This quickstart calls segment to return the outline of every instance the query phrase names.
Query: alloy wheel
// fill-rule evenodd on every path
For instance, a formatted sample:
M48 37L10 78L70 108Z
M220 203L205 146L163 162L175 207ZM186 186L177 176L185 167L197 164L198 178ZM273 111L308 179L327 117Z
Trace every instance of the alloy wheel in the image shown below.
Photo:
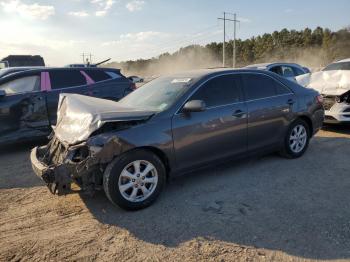
M305 126L301 125L296 125L292 130L291 135L290 133L289 143L290 149L291 149L293 153L299 153L304 149L307 142L308 137L307 132Z
M118 185L119 190L122 196L127 200L131 202L140 202L146 200L153 193L156 188L158 181L158 173L154 165L149 162L145 160L137 160L128 164L123 170L119 178Z

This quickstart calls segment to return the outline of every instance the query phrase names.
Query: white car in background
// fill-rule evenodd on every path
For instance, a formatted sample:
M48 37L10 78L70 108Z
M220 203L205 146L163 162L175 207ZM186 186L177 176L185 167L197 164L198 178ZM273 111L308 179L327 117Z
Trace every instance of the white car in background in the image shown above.
M325 112L325 123L350 123L350 58L348 59L340 60L325 67L322 71L300 76L296 78L297 82L303 86L317 90L323 97L323 101Z
M137 83L143 83L144 81L144 79L140 77L136 76L129 76L128 79L134 83L136 84Z
M269 63L255 64L247 66L244 68L251 69L264 70L273 72L277 74L290 80L295 81L295 77L306 74L310 73L310 70L307 68L295 63L285 63L282 62L278 63Z

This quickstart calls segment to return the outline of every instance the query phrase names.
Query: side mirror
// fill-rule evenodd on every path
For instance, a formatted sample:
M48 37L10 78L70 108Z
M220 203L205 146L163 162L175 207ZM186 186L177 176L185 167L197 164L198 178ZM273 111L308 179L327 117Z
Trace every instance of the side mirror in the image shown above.
M0 98L2 98L6 96L6 94L5 90L0 90Z
M192 101L188 101L184 106L182 110L184 112L200 112L205 111L206 107L205 102L201 100L190 100Z

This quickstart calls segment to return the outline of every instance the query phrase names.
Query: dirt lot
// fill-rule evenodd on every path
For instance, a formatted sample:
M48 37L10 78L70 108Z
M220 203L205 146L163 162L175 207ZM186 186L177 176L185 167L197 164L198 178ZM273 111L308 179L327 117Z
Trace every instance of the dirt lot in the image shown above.
M171 181L157 203L150 208L136 212L126 212L110 204L102 192L93 198L76 194L63 197L52 196L31 171L28 156L30 145L3 150L0 155L0 261L40 260L61 261L69 260L88 261L100 260L109 261L197 261L207 259L211 261L282 261L350 259L350 131L350 127L329 127L314 138L306 155L298 160L287 160L273 155L232 163Z

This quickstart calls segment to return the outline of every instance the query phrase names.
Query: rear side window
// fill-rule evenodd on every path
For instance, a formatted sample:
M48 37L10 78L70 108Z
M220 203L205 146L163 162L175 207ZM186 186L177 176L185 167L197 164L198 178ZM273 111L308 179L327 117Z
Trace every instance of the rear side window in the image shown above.
M270 97L278 95L291 93L291 91L280 83L273 79L273 78L260 74L243 74L242 76L244 84L244 89L247 101L248 100L258 99Z
M105 72L101 70L83 70L96 82L98 82L107 80L111 79L111 76Z
M242 101L241 90L239 86L239 76L233 75L226 75L224 76L220 76L210 80L200 87L200 89L192 96L191 100L203 100L206 104L207 107L210 107L224 105Z
M110 77L114 79L121 78L122 78L122 75L116 72L108 71L105 72L110 76Z
M51 88L54 89L59 89L78 86L85 85L86 85L86 80L84 76L79 72L81 71L73 70L54 70L49 72L51 83Z
M282 66L283 76L286 77L293 77L295 76L293 71L291 67L287 66Z
M297 76L305 74L305 72L299 68L295 67L292 67L292 68L294 72L295 76Z
M272 67L269 71L273 72L282 76L283 76L283 74L282 67L280 66L274 66L276 67Z

